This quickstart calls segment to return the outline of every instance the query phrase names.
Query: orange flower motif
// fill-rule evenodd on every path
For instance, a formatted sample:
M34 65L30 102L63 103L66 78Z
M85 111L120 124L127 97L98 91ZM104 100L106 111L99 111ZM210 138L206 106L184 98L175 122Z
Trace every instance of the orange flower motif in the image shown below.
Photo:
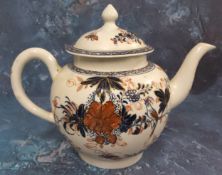
M102 144L107 140L108 142L113 144L116 143L117 137L114 135L112 133L113 130L119 128L120 124L121 124L121 120L120 116L115 113L115 108L114 104L110 101L108 101L104 104L99 103L94 101L95 102L92 102L84 118L84 125L88 128L93 131L97 134L97 136L95 140L98 144Z
M52 103L55 108L58 107L58 102L59 104L58 99L58 97L55 97L52 101Z
M96 33L92 33L84 37L87 39L92 40L90 41L95 41L96 40L97 41L99 39L97 34Z

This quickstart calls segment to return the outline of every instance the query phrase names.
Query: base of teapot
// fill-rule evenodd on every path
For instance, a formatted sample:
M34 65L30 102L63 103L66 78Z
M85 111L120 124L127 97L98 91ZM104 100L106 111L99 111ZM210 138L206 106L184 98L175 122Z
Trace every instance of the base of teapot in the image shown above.
M87 154L79 153L80 158L85 161L85 162L89 164L100 168L109 169L119 169L128 167L136 163L142 158L143 154L143 153L138 154L134 156L117 160L101 159L86 155Z

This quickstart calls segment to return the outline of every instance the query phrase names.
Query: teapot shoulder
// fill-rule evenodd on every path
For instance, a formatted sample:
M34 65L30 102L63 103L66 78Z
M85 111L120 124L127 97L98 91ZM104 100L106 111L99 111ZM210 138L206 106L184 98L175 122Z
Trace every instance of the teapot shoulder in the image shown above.
M52 97L57 95L62 96L60 95L66 96L67 94L71 94L76 93L85 95L86 94L85 90L89 91L88 87L91 91L95 91L99 84L103 86L107 86L106 85L105 81L107 78L112 80L112 86L118 86L113 89L120 90L136 89L144 86L147 87L147 86L152 87L152 91L153 93L157 90L165 91L166 87L170 92L170 85L168 77L162 68L154 63L150 63L150 65L140 69L128 71L114 72L101 72L86 70L81 69L71 65L65 65L62 69L60 73L55 77L52 84L51 93ZM108 87L101 87L104 88L110 88ZM104 84L100 83L104 81Z
M145 74L143 74L146 78L155 80L156 78L156 80L160 78L163 78L168 79L168 77L166 73L162 67L154 63L151 63L153 67L154 68L150 71L146 72L143 73Z
M60 72L54 79L53 83L58 81L60 85L65 83L67 86L67 83L74 83L74 79L78 79L80 81L92 77L117 77L122 80L127 79L133 79L134 81L149 84L153 82L157 82L157 83L164 80L167 84L169 81L169 79L167 75L163 69L158 65L151 62L148 65L142 68L133 70L126 71L112 72L103 72L87 70L76 67L70 64L66 65L62 68ZM75 83L77 83L76 80Z

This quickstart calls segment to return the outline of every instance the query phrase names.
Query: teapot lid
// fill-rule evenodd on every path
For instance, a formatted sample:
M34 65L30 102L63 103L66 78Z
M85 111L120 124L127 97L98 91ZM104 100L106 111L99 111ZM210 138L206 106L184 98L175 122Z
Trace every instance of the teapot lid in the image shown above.
M120 57L135 56L147 54L152 52L155 50L150 46L145 44L144 41L137 37L132 33L118 27L115 23L118 17L118 14L115 8L110 4L103 10L102 17L104 21L104 25L100 28L86 33L81 36L74 45L66 45L65 47L67 52L73 55L88 57Z

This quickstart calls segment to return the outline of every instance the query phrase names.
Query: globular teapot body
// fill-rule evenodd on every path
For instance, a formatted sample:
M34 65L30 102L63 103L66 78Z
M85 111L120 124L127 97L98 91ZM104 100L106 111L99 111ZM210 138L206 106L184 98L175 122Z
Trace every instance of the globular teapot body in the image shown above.
M79 68L74 65L65 66L58 76L54 79L51 92L52 107L56 123L59 127L61 132L71 141L73 146L79 151L81 156L95 157L93 159L99 159L116 160L116 165L123 166L118 163L118 160L131 157L133 159L138 157L161 133L166 123L168 116L165 112L170 96L170 90L168 77L160 67L150 62L140 68L133 70L113 72L90 71L85 69ZM97 166L101 165L98 162Z
M137 162L142 156L144 150L157 139L164 128L166 124L170 110L183 101L188 94L193 82L195 72L199 61L205 53L215 48L214 46L204 43L200 43L189 52L183 64L174 78L170 81L164 71L157 65L147 60L147 54L152 52L153 48L147 45L133 34L116 26L115 21L118 15L112 5L108 5L102 14L105 24L100 28L85 34L72 46L66 46L66 50L75 56L74 63L67 65L62 68L57 64L56 60L50 53L43 49L37 48L28 49L19 54L14 63L12 69L11 80L14 93L18 101L31 113L56 124L61 132L70 142L79 154L81 158L90 164L104 168L123 168L131 165ZM46 64L53 80L50 99L51 103L52 111L48 112L34 104L26 95L22 86L21 79L22 71L26 63L34 58L38 58Z

